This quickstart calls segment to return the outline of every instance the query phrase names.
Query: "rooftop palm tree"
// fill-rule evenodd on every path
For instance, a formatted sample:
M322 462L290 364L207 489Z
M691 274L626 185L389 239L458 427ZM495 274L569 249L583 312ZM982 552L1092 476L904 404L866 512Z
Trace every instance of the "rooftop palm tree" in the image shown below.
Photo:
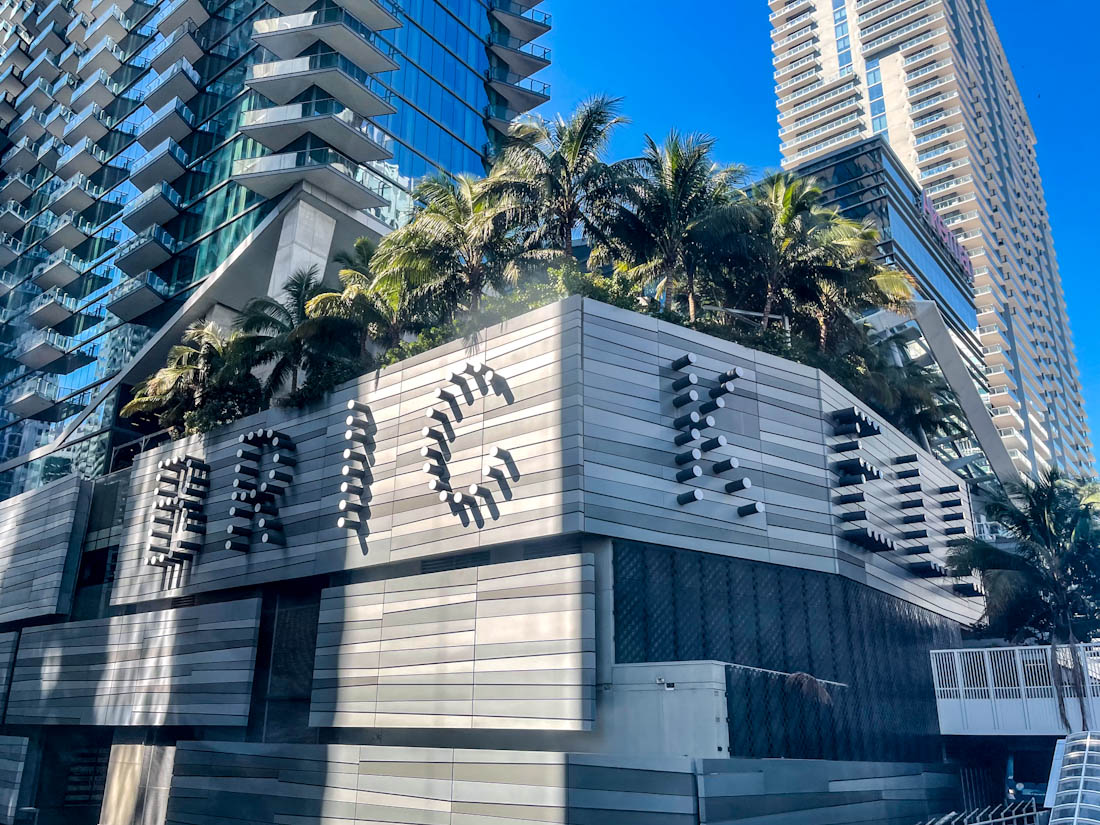
M317 266L295 271L288 279L284 287L282 301L267 297L254 298L246 304L234 324L244 334L241 341L251 349L251 360L254 365L269 365L270 369L264 383L265 395L270 398L288 384L290 393L296 394L302 375L308 371L311 357L324 352L326 343L334 348L328 352L334 357L341 353L340 338L330 318L310 318L306 308L310 300L320 294L324 288L317 275Z
M694 323L699 306L699 278L720 265L745 225L745 212L736 186L744 179L745 169L740 166L721 166L713 161L712 152L715 140L709 136L694 134L684 136L673 131L660 146L648 135L644 154L637 164L639 174L626 194L626 208L620 210L612 230L627 251L619 269L638 282L656 282L659 296L686 296L688 320Z
M409 223L386 236L372 258L373 287L391 307L397 305L401 294L412 300L428 300L445 304L453 311L460 308L476 314L483 294L490 290L502 290L519 276L513 263L520 252L519 233L521 208L511 196L492 192L484 180L460 174L456 179L440 176L424 180L414 189L413 198L423 205L416 208Z
M1083 726L1089 728L1085 695L1085 671L1077 656L1077 641L1094 633L1098 628L1097 578L1100 549L1100 500L1095 485L1069 479L1053 469L1037 481L1008 485L1004 497L990 503L985 510L990 519L999 523L1015 546L1006 549L973 539L954 549L948 561L955 575L980 574L986 593L986 621L989 631L1010 639L1032 632L1046 637L1052 647L1050 665L1063 723L1070 727L1062 700L1062 668L1056 651L1059 644L1069 645L1069 669L1075 684Z
M187 414L202 407L208 395L220 383L232 382L247 371L243 358L242 338L238 333L227 334L213 322L195 322L183 332L181 343L171 348L168 353L165 366L135 386L134 398L122 408L120 414L127 418L143 412L157 413L161 426L171 429L180 429Z
M604 222L608 208L620 194L624 181L632 177L631 161L605 162L604 157L612 132L628 120L619 115L620 99L598 96L585 100L569 118L558 117L552 121L529 119L513 124L494 167L489 186L495 191L512 194L529 204L538 221L530 245L560 255L572 255L572 234L578 226L591 240L602 242L605 231Z
M400 343L402 336L409 328L415 316L415 307L402 283L384 294L374 287L369 263L376 247L369 238L358 238L352 253L340 252L333 259L344 266L339 273L342 288L341 292L324 292L316 295L307 302L306 311L311 318L332 317L351 321L358 340L358 357L364 367L372 361L372 348L387 350Z
M750 188L748 195L753 219L741 256L741 267L746 276L759 280L762 297L762 325L766 330L780 299L796 293L800 285L823 286L839 272L874 256L876 235L867 225L844 218L835 210L821 205L822 191L812 180L785 173L776 173L768 176Z

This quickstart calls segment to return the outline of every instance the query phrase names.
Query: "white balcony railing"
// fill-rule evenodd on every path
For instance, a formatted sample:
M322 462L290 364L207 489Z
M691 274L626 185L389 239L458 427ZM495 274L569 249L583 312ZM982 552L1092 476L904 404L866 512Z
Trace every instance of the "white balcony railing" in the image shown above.
M941 734L948 735L1027 735L1060 736L1068 732L1061 721L1052 674L1050 646L1029 646L936 650L930 653ZM1077 663L1083 668L1084 702L1088 725L1100 724L1100 644L1077 644ZM1060 645L1056 656L1065 710L1073 730L1082 730L1081 703L1071 668L1071 648Z

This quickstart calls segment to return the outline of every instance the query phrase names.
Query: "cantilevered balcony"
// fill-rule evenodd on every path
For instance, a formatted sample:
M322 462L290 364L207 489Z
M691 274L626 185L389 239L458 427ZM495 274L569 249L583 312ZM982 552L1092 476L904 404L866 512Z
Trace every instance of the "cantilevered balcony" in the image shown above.
M86 47L90 49L98 45L103 39L108 37L116 42L121 42L133 27L134 23L125 16L118 5L113 5L100 13L87 28L83 39Z
M87 52L80 42L74 41L58 55L58 66L61 71L76 76L79 69L79 62ZM74 23L78 22L82 18L78 18Z
M299 14L256 21L253 25L252 40L267 49L284 61L296 56L315 43L321 41L336 53L344 55L365 71L372 73L390 71L398 68L393 47L385 43L363 23L339 6L330 6L316 11L308 11Z
M121 282L109 295L106 307L108 311L124 322L132 322L164 303L170 293L167 284L152 272L146 271Z
M63 359L70 350L76 347L77 342L67 336L62 335L51 330L46 329L33 332L23 336L17 343L15 351L15 360L30 369L44 369Z
M62 27L67 27L72 20L74 12L72 4L69 0L52 0L38 13L36 21L39 28L52 24Z
M24 89L15 99L15 107L18 112L23 113L29 108L33 107L43 111L49 108L53 101L51 90L52 83L44 78L40 77L27 85Z
M159 182L125 205L121 215L122 222L133 231L139 232L153 225L162 225L178 215L180 210L180 197L177 191L168 184Z
M551 52L549 48L533 43L527 42L503 32L494 32L490 37L490 45L492 50L509 68L512 72L521 77L527 77L547 67L551 60Z
M25 85L20 78L21 72L13 66L9 66L0 73L0 92L11 94L17 96L23 92Z
M17 73L23 71L30 63L32 59L28 51L26 43L21 38L17 38L8 44L0 55L0 65L6 68L13 68Z
M55 328L78 314L79 310L78 301L56 287L37 296L29 305L26 319L29 324L37 329Z
M94 233L94 227L86 221L81 219L75 212L71 211L52 218L47 226L46 233L40 241L41 246L52 253L64 249L70 249L82 243Z
M6 200L20 201L25 200L35 188L34 182L25 173L17 172L6 176L0 182L0 200Z
M97 104L91 103L84 109L76 113L66 126L63 136L65 142L72 145L84 139L98 141L111 130L111 125L106 112Z
M17 201L10 200L0 204L0 232L9 233L13 233L23 228L26 224L30 216L27 209L23 208Z
M29 44L28 51L31 56L40 56L45 52L51 52L56 55L62 51L67 45L65 28L54 25L50 25L42 29ZM28 67L34 63L33 58Z
M56 54L51 51L44 51L35 58L23 73L21 80L28 86L33 84L40 80L48 84L54 82L60 74L60 70L56 62Z
M0 157L0 167L9 174L18 171L32 169L37 162L37 146L34 141L28 137L22 137Z
M46 290L56 287L66 287L79 277L85 267L85 263L66 250L60 250L50 256L33 270L31 276L32 282L41 289Z
M163 73L169 67L180 60L186 60L192 65L203 55L206 41L199 32L198 27L193 21L187 20L153 48L148 55L150 69L159 74Z
M175 140L167 138L133 163L130 172L130 180L139 190L144 190L161 181L172 183L185 171L188 161L188 156Z
M144 102L152 110L156 110L170 101L174 98L187 102L197 94L200 84L199 75L187 59L180 59L169 67L164 73L160 74L147 90Z
M79 80L73 75L68 73L64 73L50 86L50 94L56 103L64 106L71 107L73 94L79 84Z
M69 103L70 107L75 111L79 111L89 105L94 104L105 107L115 100L120 90L118 84L111 80L107 72L101 70L92 73L73 90Z
M368 209L387 205L385 185L368 170L332 149L323 148L233 161L232 179L239 184L267 198L275 197L299 182L308 182L335 196L356 209Z
M45 114L45 123L46 131L52 136L56 138L62 138L65 128L74 115L71 109L61 104L56 104Z
M78 60L76 66L76 73L83 77L100 70L112 74L121 66L125 59L125 54L111 38L105 38L94 48L88 50Z
M5 127L13 120L17 113L14 103L15 99L10 93L0 92L0 127Z
M339 4L350 12L373 31L382 31L401 27L400 18L402 14L400 7L392 0L338 0ZM273 0L270 4L283 15L293 15L305 11L315 0Z
M16 141L26 138L31 141L38 141L45 135L46 131L44 118L41 112L35 108L30 108L15 120L9 128L8 135L11 140Z
M175 251L176 243L164 229L158 226L150 226L121 245L118 249L115 260L115 266L126 274L134 275L156 267L167 261Z
M340 101L365 117L375 117L396 112L391 102L392 93L375 78L359 66L340 54L330 52L317 55L251 65L246 81L248 86L279 105L288 103L312 85L316 85L333 98Z
M195 128L195 118L192 112L182 100L175 98L162 106L141 123L136 133L138 142L146 149L151 149L167 139L180 141Z
M47 203L47 208L58 215L71 211L80 212L89 207L93 202L104 194L104 190L90 182L86 175L78 174L68 180L61 183L50 193Z
M491 0L490 5L491 15L507 29L510 35L524 42L529 42L545 34L551 29L552 23L551 15L538 9L530 8L530 4L519 3L514 0Z
M107 154L90 139L86 139L79 142L62 153L57 160L56 169L57 175L65 179L78 174L91 175L107 162Z
M509 108L521 113L529 111L548 101L550 96L550 87L547 83L531 78L523 78L504 67L497 67L489 70L489 78L491 86L507 101Z
M37 376L24 381L12 388L4 407L11 413L22 418L29 418L33 419L41 415L54 406L60 397L59 385L55 380Z
M157 13L154 17L154 23L160 34L167 36L185 23L190 20L197 26L202 26L210 17L200 0L169 0Z
M332 98L322 100L254 110L243 113L240 130L244 134L276 152L306 134L314 134L358 164L392 157L392 139L363 117Z
M23 283L23 279L8 270L2 270L0 273L0 298L6 296Z
M0 233L0 267L6 267L15 261L24 252L24 247L22 243L7 233Z

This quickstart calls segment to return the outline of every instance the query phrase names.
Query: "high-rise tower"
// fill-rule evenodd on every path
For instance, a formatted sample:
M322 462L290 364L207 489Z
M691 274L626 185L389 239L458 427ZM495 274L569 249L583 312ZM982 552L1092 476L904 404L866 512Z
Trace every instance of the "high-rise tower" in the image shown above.
M538 0L470 2L367 0L175 0L147 3L140 0L8 0L0 18L0 254L0 498L74 472L92 476L109 469L111 453L127 438L115 429L116 409L125 387L149 373L187 323L234 309L253 295L275 294L294 267L329 264L332 254L362 235L380 235L402 219L413 183L428 173L482 172L487 152L513 117L548 100L548 86L530 77L549 63L549 50L535 42L551 25Z
M1071 474L1091 473L1092 455L1075 356L1034 147L1035 137L986 4L976 0L770 0L777 100L784 167L793 168L874 134L883 135L922 188L922 206L938 215L971 260L979 335L989 388L987 403L1018 470L1035 475L1054 465Z

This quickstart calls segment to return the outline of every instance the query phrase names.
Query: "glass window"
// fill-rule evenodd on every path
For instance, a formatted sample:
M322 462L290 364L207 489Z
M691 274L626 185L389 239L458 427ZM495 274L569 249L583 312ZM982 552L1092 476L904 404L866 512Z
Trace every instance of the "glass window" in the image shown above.
M878 99L883 97L883 89L881 83L876 83L870 86L868 91L869 99L873 100Z
M877 84L881 83L881 71L877 68L868 67L867 74L867 81L868 85Z
M842 68L850 65L852 62L851 50L845 50L840 52L838 56L839 63Z
M887 124L885 115L880 115L872 118L872 127L874 132L877 133L886 132Z
M835 33L838 38L848 34L848 22L839 22L835 28Z
M882 115L885 111L885 105L884 101L881 97L871 101L871 111L872 115Z
M837 49L840 50L848 49L850 45L850 40L848 36L844 36L837 39Z

